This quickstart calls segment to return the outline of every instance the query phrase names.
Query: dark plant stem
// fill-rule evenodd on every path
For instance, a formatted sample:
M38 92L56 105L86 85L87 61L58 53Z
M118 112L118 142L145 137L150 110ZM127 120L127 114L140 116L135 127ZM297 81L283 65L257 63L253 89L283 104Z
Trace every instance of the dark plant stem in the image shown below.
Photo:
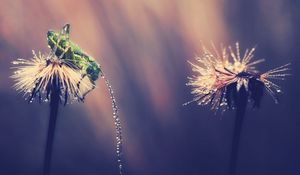
M53 82L53 85L50 96L50 114L48 130L46 145L45 153L44 158L44 164L43 175L49 175L50 173L50 168L52 155L53 145L53 139L54 141L56 123L58 112L59 105L60 99L60 92L59 88L56 84L56 82Z
M236 115L234 128L232 142L231 156L230 157L229 175L236 175L236 171L238 156L240 139L242 130L242 127L244 119L247 103L247 93L244 87L242 87L238 93L237 91L236 98Z

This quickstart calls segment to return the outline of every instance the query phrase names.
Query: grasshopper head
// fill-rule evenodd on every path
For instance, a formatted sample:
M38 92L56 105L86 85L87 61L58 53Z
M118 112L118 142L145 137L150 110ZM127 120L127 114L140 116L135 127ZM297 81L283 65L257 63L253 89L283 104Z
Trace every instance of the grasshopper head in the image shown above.
M67 33L68 34L63 33L61 34L57 32L50 30L47 32L47 38L49 47L53 50L57 45L58 49L65 49L67 46L69 42L69 34Z
M47 32L47 38L49 47L52 49L56 46L54 45L57 45L58 35L58 33L54 31L50 30Z

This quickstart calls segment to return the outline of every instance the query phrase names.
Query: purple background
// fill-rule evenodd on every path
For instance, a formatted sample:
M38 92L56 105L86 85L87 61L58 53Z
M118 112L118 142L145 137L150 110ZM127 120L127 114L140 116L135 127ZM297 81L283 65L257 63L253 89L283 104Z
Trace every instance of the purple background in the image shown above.
M125 175L225 175L228 170L234 119L234 112L227 112L223 115L214 115L210 108L195 105L181 106L192 98L190 88L185 86L187 76L193 74L186 60L194 61L193 56L201 53L201 42L206 44L212 41L216 43L233 44L239 40L242 50L257 45L256 58L265 58L267 61L258 66L260 70L265 71L290 62L293 75L283 82L279 82L284 92L280 104L276 105L268 94L263 98L262 107L258 110L248 109L243 127L238 164L238 174L247 175L293 175L300 174L300 142L299 89L299 57L300 53L299 14L300 2L293 0L253 0L249 1L229 0L97 0L76 1L65 0L41 1L1 0L0 7L0 175L41 175L48 120L48 104L29 104L12 87L14 81L8 77L13 73L10 62L17 58L30 58L32 49L47 52L46 33L49 28L58 30L65 23L71 23L71 38L102 65L115 90L124 132ZM58 120L54 148L52 174L59 175L79 175L118 174L115 152L114 128L111 113L111 106L104 82L100 79L95 90L88 95L86 103L61 107Z

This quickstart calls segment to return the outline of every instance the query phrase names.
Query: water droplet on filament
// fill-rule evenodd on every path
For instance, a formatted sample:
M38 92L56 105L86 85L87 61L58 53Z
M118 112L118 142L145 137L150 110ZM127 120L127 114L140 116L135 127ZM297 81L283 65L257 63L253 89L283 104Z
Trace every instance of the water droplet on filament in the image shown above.
M105 77L105 82L109 92L112 104L113 116L115 126L116 136L116 149L117 159L119 170L120 175L124 174L123 173L122 167L122 144L123 140L122 137L122 133L121 122L118 115L118 109L115 98L114 93L112 89L112 87L107 79Z

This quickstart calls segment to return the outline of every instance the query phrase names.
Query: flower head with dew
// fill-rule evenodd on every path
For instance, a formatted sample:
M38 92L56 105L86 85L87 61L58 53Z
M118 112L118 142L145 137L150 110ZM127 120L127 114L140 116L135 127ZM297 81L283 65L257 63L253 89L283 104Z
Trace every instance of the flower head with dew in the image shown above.
M236 43L235 50L230 47L226 48L222 47L220 51L212 44L212 49L210 50L203 46L203 55L199 57L196 57L198 64L190 63L192 67L192 71L197 74L187 78L189 79L187 85L192 87L192 94L195 96L193 100L184 104L188 104L192 102L196 102L200 105L206 105L210 104L213 110L224 109L222 110L233 109L237 106L236 95L242 88L246 91L248 100L253 102L253 107L259 107L263 92L265 88L277 103L277 93L281 92L280 87L269 80L272 79L278 79L282 80L289 74L285 73L288 69L289 64L284 65L266 72L267 73L260 73L256 70L255 65L264 61L264 59L253 60L255 48L247 49L243 55L240 54L239 43Z
M65 60L57 58L54 54L47 54L45 55L40 53L36 54L33 50L33 57L29 60L22 59L18 59L12 63L17 66L13 67L16 69L13 75L11 76L16 82L14 86L17 90L24 93L30 103L35 99L37 99L41 102L42 101L48 101L52 90L55 85L59 90L60 100L67 104L67 102L76 100L83 101L85 95L92 90L95 86L87 77L83 77L79 69L70 62L68 62Z

